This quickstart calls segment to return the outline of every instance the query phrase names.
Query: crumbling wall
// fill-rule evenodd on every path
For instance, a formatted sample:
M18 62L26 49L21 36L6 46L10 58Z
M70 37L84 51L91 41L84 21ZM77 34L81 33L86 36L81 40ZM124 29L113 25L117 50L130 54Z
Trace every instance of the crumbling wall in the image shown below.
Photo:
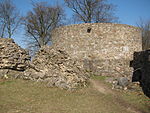
M58 87L63 89L67 89L71 90L79 87L83 87L87 85L88 77L88 73L86 73L84 69L80 66L80 63L74 60L64 51L62 49L56 48L53 45L52 47L46 46L41 48L33 59L34 60L30 61L30 57L27 52L16 44L15 43L12 39L4 38L0 38L0 78L4 78L11 77L26 79L35 81L39 81L47 83L48 86L53 87Z
M34 59L33 59L31 64L33 67L27 69L24 73L24 74L23 78L35 81L41 81L47 83L47 86L52 87L58 87L64 89L68 89L70 90L75 89L79 87L84 87L87 85L88 77L88 73L86 73L84 69L80 66L80 63L72 59L65 51L60 48L46 46L44 47L43 47L39 50Z
M84 68L88 70L88 71L92 71L93 74L99 75L118 76L123 76L121 75L127 76L131 75L132 71L132 70L129 66L129 61L132 60L132 56L134 51L138 51L142 50L141 31L140 29L132 26L120 24L104 23L87 23L85 24L73 25L61 27L54 30L52 34L52 43L56 46L60 48L62 48L73 58L83 63Z
M28 52L23 49L16 44L15 43L13 39L7 38L0 38L0 69L10 69L20 71L24 71L27 67L28 64L30 60L30 55L29 57Z

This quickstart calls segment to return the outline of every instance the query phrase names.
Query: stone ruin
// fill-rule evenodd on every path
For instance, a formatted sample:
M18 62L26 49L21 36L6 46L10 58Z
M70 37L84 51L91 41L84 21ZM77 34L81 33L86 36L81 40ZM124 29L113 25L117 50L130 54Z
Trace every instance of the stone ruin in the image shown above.
M142 86L143 91L145 94L146 95L149 97L150 97L150 49L149 49L145 51L136 52L134 53L134 57L130 64L131 67L133 67L134 71L133 70L132 82L140 82L141 88Z
M23 49L16 44L15 43L13 39L7 38L0 38L0 78L1 78L6 75L12 76L14 77L18 76L23 73L24 70L26 70L30 61L30 55L29 57L28 52Z
M30 61L30 57L27 51L24 50L14 43L13 39L1 38L0 39L0 78L4 77L5 76L12 76L16 78L29 79L27 80L39 81L47 83L47 86L52 87L58 87L64 89L74 89L79 87L83 87L87 85L88 78L88 74L84 71L80 65L80 63L74 60L64 51L58 48L45 46L46 47L41 48L32 61Z
M27 51L26 51L17 45L15 44L14 40L9 38L5 39L4 38L0 38L0 69L9 69L21 71L25 70L27 68L27 64L28 64L30 60L30 56L28 55Z
M42 82L46 83L48 87L58 87L62 89L65 89L70 90L75 89L79 87L84 87L87 85L88 81L89 75L85 70L82 65L82 63L77 60L74 59L67 54L63 49L58 47L54 45L50 47L48 46L42 47L38 52L32 61L27 51L26 51L17 45L13 40L14 39L6 38L0 38L0 78L6 77L8 76L12 76L16 78L21 78L26 80L30 80ZM143 88L144 93L148 96L150 96L149 81L150 80L149 75L149 67L150 67L149 63L150 57L149 59L150 50L146 50L148 51L145 51L134 53L134 59L131 64L134 69L133 77L133 81L140 81ZM126 78L125 77L126 81L120 82L124 84L128 83Z
M107 76L112 76L117 77L115 76L121 77L119 76L129 77L132 73L132 68L129 67L130 60L132 60L132 58L134 51L141 51L142 49L142 35L141 31L139 28L123 24L105 23L85 23L83 24L79 24L60 27L53 30L52 35L52 39L53 45L58 46L56 47L63 48L73 59L77 60L82 63L84 68L92 74L94 75Z
M53 47L46 46L42 48L41 48L37 54L36 55L32 62L32 66L33 64L34 68L28 68L25 72L24 80L25 79L35 80L38 81L42 81L46 82L49 87L56 87L54 86L64 89L72 89L83 86L86 86L88 77L88 74L84 71L80 65L80 63L74 60L64 51L60 49Z

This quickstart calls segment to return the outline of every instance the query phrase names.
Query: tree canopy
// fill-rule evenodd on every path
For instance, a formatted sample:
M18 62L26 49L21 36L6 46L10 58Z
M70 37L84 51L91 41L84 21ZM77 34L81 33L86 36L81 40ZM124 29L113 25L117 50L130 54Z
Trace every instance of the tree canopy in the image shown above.
M86 23L90 23L94 22L92 23L107 22L112 22L117 20L117 16L116 18L114 15L115 6L111 4L107 3L107 0L64 0L67 6L72 10L74 14L74 18L78 21L80 21Z
M11 0L2 0L0 3L0 37L7 37L11 38L14 33L19 25L21 21L21 19L19 13L17 9Z
M51 31L55 28L61 25L62 23L63 18L64 14L63 9L59 6L51 6L44 2L39 2L41 3L37 3L33 4L33 10L28 12L26 16L24 18L24 22L26 34L28 38L28 44L29 48L40 48L45 45L46 45L50 42L51 38Z

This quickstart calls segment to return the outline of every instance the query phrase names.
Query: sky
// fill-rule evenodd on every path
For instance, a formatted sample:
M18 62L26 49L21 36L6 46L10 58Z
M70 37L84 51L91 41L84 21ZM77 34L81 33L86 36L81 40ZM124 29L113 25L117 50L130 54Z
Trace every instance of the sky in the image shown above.
M150 20L150 0L108 0L108 2L113 4L117 6L116 8L115 15L118 17L121 24L126 24L136 26L140 19L141 18L146 21L149 20ZM66 10L65 10L68 17L71 17L72 13L69 8L65 7L64 2L63 0L12 0L16 6L19 10L21 14L21 15L25 16L28 11L32 10L32 6L31 3L34 2L47 2L52 5L55 5L57 3L62 5ZM22 40L24 37L24 32L20 30L18 34L17 32L14 39L16 43L17 42L20 46L25 47Z

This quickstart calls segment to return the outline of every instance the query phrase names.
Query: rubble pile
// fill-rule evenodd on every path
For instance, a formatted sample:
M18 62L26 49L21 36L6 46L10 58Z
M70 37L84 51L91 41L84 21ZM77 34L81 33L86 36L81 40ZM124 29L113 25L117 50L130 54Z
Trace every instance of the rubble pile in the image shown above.
M0 38L0 69L10 69L20 71L24 71L27 67L28 64L30 60L30 55L29 57L28 52L23 49L16 44L15 43L13 39L9 38Z
M49 87L58 87L62 89L72 89L77 88L81 86L86 86L88 78L88 74L84 71L79 62L78 62L74 60L64 51L55 47L53 47L45 46L39 50L32 62L30 68L27 69L24 73L24 79L28 79L36 81L41 81L46 82Z
M127 90L129 86L130 82L128 78L126 77L110 77L106 79L105 82L112 84L112 89L118 89Z

